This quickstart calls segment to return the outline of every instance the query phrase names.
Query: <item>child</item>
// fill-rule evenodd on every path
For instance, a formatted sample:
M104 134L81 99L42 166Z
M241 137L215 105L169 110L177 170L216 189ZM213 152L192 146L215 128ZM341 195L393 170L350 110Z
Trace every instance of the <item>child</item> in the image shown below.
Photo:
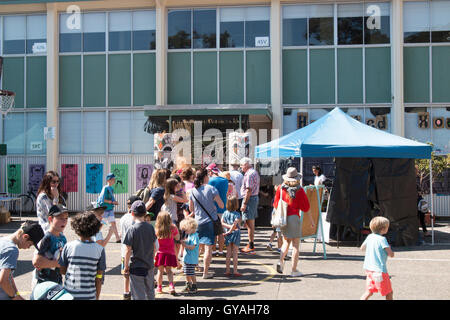
M40 282L51 281L62 285L62 277L60 271L58 262L61 252L67 241L67 240L63 233L68 221L68 209L60 205L53 205L49 210L48 219L49 225L49 229L45 234L42 240L39 242L37 250L35 253L32 261L33 265L36 269L33 275L33 283L32 287Z
M134 195L130 196L127 201L128 212L122 216L119 222L120 233L122 245L121 243L121 273L124 277L124 287L123 300L131 300L130 285L130 280L129 276L124 274L125 266L124 261L125 263L126 246L123 242L126 234L131 227L134 223L133 217L131 213L131 207L134 202L142 199Z
M158 285L157 289L157 293L162 293L163 272L166 271L169 282L169 294L176 295L173 281L173 275L171 267L177 267L177 259L175 251L175 244L174 240L179 240L179 235L178 230L172 222L171 215L166 211L160 211L156 220L156 234L158 238L159 246L155 259L155 265L158 269L157 280Z
M238 200L236 196L232 196L227 199L226 210L222 217L222 225L229 230L224 234L225 238L225 245L227 246L226 261L226 270L225 275L230 276L230 265L231 255L233 255L233 276L239 276L243 275L237 271L238 259L238 247L239 249L241 235L240 234L240 230L241 214L237 211L239 208L239 204Z
M195 268L198 263L199 257L199 237L197 232L196 232L198 225L195 219L191 218L187 218L180 222L180 228L188 235L187 239L180 242L184 248L183 257L184 267L183 271L186 276L186 286L183 292L197 294L197 286L195 272Z
M106 238L103 238L103 235L101 230L106 223L103 219L104 212L106 208L106 206L101 206L96 202L92 202L92 204L91 205L87 207L86 211L89 211L95 214L96 218L101 222L101 226L99 231L92 238L93 241L99 244L103 247L105 247L109 241L112 236L113 231L111 227L109 229ZM104 278L103 276L103 280L104 282Z
M103 217L107 222L111 224L111 227L115 235L116 239L116 243L120 243L120 237L117 230L114 213L114 205L118 205L118 203L114 197L114 191L112 186L115 184L115 176L113 173L109 173L106 177L106 184L103 188L97 200L97 201L101 206L105 205L106 207Z
M130 282L131 295L133 300L155 300L154 287L154 257L156 238L155 232L152 225L144 221L144 217L147 213L145 205L143 201L137 200L132 205L130 210L133 217L134 223L127 232L123 242L126 246L126 251L124 265L124 276L129 276Z
M366 271L366 292L361 296L361 300L367 300L375 292L380 292L381 296L386 296L386 300L393 300L393 293L389 276L386 265L387 257L394 257L394 254L389 245L386 238L382 236L388 232L390 222L386 217L377 216L370 221L370 228L372 232L366 239L361 246L361 250L366 250L364 262L364 268Z
M17 262L19 254L19 249L28 249L33 245L37 248L39 242L45 236L42 228L38 222L30 221L25 221L17 231L10 235L0 238L0 300L25 300L21 296L14 282L13 274L17 267Z
M100 245L93 241L92 237L100 230L101 224L93 212L84 212L76 215L71 221L71 227L80 238L67 243L63 249L59 261L61 274L65 274L64 287L75 299L86 300L98 300L100 296L103 274L106 269L105 249Z

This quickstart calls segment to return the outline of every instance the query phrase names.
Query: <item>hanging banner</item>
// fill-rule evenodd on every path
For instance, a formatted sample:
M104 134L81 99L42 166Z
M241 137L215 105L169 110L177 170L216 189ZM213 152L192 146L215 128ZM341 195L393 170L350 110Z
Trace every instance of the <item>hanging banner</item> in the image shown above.
M13 194L20 194L22 191L21 180L21 164L8 164L7 167L8 192L8 193Z
M100 193L102 189L103 185L103 164L86 164L86 192L89 193L93 194Z
M45 165L43 164L30 164L29 167L29 184L28 182L29 187L33 192L37 193L38 189L43 178L45 173Z
M62 164L61 167L62 190L64 192L78 192L78 165L76 164Z
M239 163L240 160L245 157L249 157L250 153L251 133L231 132L229 135L229 146L228 144L229 152L229 163L231 164L235 163Z
M154 162L155 168L167 168L171 169L174 164L172 157L172 152L174 148L174 144L171 133L155 133L154 136Z
M128 164L111 164L111 171L115 176L114 192L115 194L128 193Z
M153 166L151 165L141 164L137 164L136 167L136 190L138 190L142 188L147 186L150 180L153 170Z

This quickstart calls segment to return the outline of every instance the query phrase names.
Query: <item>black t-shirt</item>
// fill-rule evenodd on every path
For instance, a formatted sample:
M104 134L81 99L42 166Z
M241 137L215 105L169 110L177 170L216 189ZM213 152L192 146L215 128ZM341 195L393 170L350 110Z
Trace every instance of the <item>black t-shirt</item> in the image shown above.
M157 216L161 209L161 208L165 201L164 202L164 197L165 189L162 187L156 187L158 188L153 188L150 192L150 197L154 199L154 204L150 208L148 211L153 213L154 215L153 219L156 219Z

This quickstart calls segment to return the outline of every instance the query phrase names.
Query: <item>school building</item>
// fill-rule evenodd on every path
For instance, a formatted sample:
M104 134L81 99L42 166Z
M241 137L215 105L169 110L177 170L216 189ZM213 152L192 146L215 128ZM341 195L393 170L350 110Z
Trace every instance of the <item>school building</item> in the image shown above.
M404 137L434 144L437 154L450 154L450 0L414 1L399 0L370 2L359 1L243 0L127 0L81 1L7 0L0 3L0 54L3 58L1 88L16 92L15 105L0 122L2 143L7 144L7 156L1 156L1 190L15 194L27 192L31 172L45 164L44 170L57 170L70 180L69 207L79 211L98 196L95 192L108 172L116 169L122 180L123 192L116 195L124 211L126 199L138 186L140 167L153 163L153 133L181 127L194 118L214 127L281 129L280 135L289 133L312 122L337 106L362 122ZM15 187L8 185L8 165L16 165L9 175L15 174Z

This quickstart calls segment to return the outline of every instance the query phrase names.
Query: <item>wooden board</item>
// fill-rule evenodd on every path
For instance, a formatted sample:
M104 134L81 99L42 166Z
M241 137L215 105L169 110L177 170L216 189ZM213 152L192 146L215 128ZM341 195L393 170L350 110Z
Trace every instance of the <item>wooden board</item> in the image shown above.
M316 235L319 221L319 207L321 202L317 195L317 191L315 187L308 186L304 188L308 199L310 204L310 210L307 212L302 212L303 217L302 230L302 237L306 237ZM312 216L314 223L314 229L311 225L308 215ZM324 188L319 188L319 197L322 198Z

